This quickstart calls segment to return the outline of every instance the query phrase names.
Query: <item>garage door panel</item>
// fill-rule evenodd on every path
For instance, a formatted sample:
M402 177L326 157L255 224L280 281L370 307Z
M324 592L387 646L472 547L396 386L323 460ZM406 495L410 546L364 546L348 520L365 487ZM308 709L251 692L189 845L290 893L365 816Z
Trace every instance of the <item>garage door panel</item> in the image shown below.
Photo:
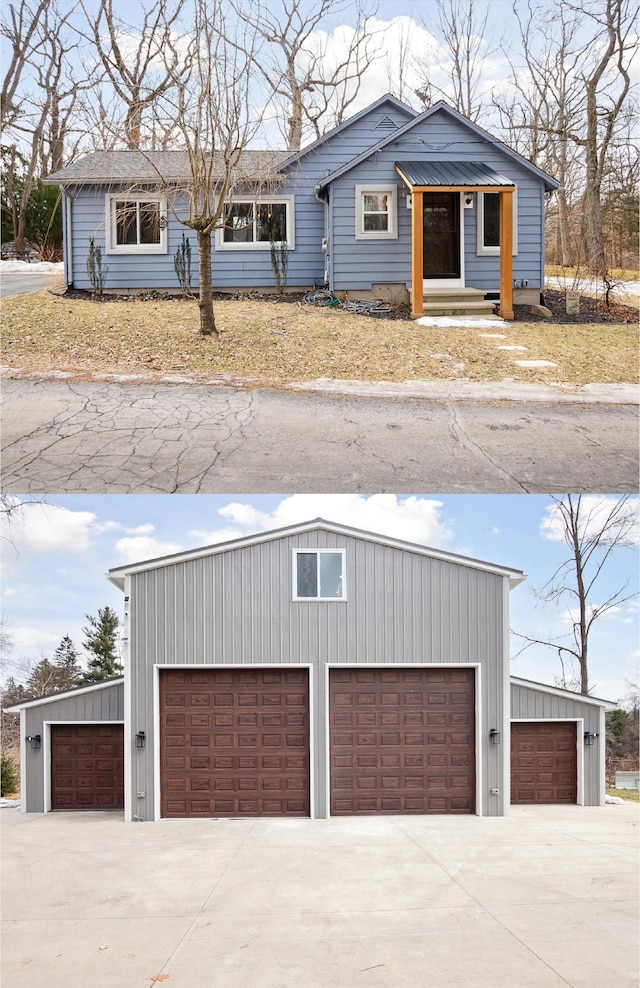
M474 671L470 670L400 669L390 670L366 669L330 670L330 745L331 813L335 815L385 813L474 812L475 802ZM367 705L368 730L343 730L348 726L360 726L361 708Z
M124 808L124 733L122 725L51 725L51 810L120 809Z
M574 722L514 722L511 727L511 803L577 803L577 769L576 726Z
M162 672L160 684L161 740L161 816L224 816L309 815L309 692L307 671L282 669L262 670L167 670ZM178 724L165 698L178 702L178 686L184 707L191 710L191 696L198 701L198 730L190 730L190 724ZM178 801L172 784L174 776L187 778L194 796ZM175 737L185 750L186 763L179 766L175 758Z

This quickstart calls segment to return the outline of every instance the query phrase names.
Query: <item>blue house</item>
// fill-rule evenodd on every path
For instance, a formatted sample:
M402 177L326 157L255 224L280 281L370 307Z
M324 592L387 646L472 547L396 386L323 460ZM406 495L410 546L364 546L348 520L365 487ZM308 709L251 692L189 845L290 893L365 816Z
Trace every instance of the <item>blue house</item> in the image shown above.
M457 311L492 311L494 300L504 318L513 318L513 303L537 303L544 284L544 241L545 197L559 186L555 180L442 101L420 114L388 94L298 153L246 151L242 159L243 184L234 189L222 227L214 235L212 278L214 290L269 289L275 285L270 241L286 242L289 290L319 286L369 297L410 299L414 317L448 307ZM105 291L178 290L173 258L185 232L192 237L192 251L197 252L195 237L174 215L187 208L189 168L184 152L113 151L92 153L47 178L64 189L65 281L76 289L91 289L86 264L90 237L101 247L108 272ZM268 171L275 178L256 195L250 191ZM167 202L168 183L172 189L172 203Z

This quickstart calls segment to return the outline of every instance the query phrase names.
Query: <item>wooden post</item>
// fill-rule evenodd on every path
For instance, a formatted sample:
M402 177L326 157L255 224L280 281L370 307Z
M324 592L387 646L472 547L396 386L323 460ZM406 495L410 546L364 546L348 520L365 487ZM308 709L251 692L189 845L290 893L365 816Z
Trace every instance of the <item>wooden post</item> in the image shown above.
M412 289L411 296L412 318L420 318L424 312L423 265L423 192L412 189Z
M513 301L513 189L500 189L499 196L500 246L500 305L498 314L505 319L514 320Z

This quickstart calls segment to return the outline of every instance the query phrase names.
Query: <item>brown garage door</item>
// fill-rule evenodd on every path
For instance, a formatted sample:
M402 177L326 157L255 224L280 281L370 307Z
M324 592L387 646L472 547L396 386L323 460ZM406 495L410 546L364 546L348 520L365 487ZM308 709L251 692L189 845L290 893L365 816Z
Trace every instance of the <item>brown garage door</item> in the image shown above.
M67 725L51 725L51 805L53 810L89 810L122 809L124 805L124 746L123 725L71 724Z
M511 803L577 803L577 769L576 724L567 722L514 722L511 726Z
M230 817L281 816L308 816L310 811L309 784L309 687L307 670L294 669L230 670L164 670L160 680L161 754L161 812L163 817L222 816Z
M475 809L474 672L470 669L369 669L334 669L330 671L330 762L332 815L374 814L472 813Z

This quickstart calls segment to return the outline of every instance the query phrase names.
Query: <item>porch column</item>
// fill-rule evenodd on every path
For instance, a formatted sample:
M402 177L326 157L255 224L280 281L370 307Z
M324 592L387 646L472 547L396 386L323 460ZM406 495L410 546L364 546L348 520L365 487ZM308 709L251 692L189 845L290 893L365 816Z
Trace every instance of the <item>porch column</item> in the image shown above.
M499 194L500 248L500 304L498 315L508 320L514 320L513 303L513 189L500 189Z
M412 318L419 318L424 314L423 281L423 192L412 189L412 289L411 296Z

